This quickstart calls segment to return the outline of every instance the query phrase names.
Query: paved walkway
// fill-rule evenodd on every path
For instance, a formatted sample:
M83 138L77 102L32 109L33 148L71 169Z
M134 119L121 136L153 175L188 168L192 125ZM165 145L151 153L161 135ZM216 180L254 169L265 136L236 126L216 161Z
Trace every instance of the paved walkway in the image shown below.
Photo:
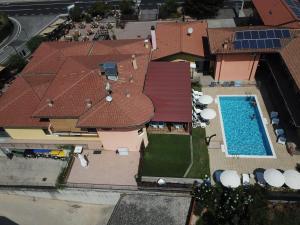
M217 113L217 117L213 120L211 122L210 126L206 128L206 135L209 136L215 134L217 136L211 139L215 148L209 149L210 167L211 175L216 170L222 169L225 170L232 169L236 170L240 173L251 173L257 168L275 168L284 170L289 169L295 169L296 163L300 162L300 155L290 156L287 152L285 146L280 144L276 143L276 137L272 125L267 125L267 129L275 152L277 157L276 159L264 158L234 158L226 157L224 152L221 151L220 144L223 144L223 139L220 121L218 105L216 103L212 103L209 107L214 109ZM229 95L240 94L244 95L248 93L254 94L257 96L262 112L263 116L269 121L269 113L266 108L260 92L256 87L252 86L253 87L230 87L226 88L220 87L211 88L207 87L202 89L205 94L211 95L214 99L218 95Z

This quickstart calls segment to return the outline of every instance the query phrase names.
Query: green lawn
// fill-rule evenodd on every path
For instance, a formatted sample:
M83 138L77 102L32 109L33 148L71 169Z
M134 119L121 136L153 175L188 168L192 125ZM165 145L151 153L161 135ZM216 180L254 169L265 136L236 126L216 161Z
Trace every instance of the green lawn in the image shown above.
M146 148L142 172L142 176L177 177L182 177L187 169L190 163L190 137L187 135L181 135L159 134L149 134L149 146Z
M207 147L205 143L205 129L200 128L196 128L192 130L193 148L193 165L187 176L187 177L192 178L204 178L205 175L210 175L209 164L209 157Z
M192 83L192 88L197 91L202 91L202 88L200 84L198 83Z

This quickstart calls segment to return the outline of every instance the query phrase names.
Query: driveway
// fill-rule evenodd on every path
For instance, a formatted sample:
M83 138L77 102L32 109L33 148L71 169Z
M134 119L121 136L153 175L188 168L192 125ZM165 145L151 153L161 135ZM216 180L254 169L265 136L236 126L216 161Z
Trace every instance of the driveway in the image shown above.
M0 206L0 225L51 225L55 224L60 225L106 225L109 218L110 217L114 207L113 205L106 205L86 204L71 202L38 198L0 194L1 203Z
M0 185L28 185L51 186L55 186L56 180L62 168L66 166L67 162L59 160L39 158L35 159L30 159L15 157L11 160L0 157Z
M122 197L119 203L116 207L108 225L142 225L182 225L186 224L186 222L190 205L191 199L190 197L178 197L172 196L152 195L143 193L145 194L130 195L126 195Z

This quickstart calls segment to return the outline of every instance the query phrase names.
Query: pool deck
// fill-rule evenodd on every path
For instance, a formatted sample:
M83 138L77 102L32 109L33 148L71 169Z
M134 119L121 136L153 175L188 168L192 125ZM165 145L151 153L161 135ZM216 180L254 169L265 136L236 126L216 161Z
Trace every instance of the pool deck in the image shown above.
M285 170L290 169L294 169L297 162L300 163L300 156L298 155L290 156L287 151L284 145L276 143L276 136L273 128L271 124L266 125L276 156L276 158L246 158L230 157L226 157L225 152L222 152L221 148L221 144L224 144L220 119L218 105L215 101L207 107L214 109L217 113L217 117L211 121L211 123L206 129L206 135L207 137L216 133L216 137L212 137L209 149L210 171L213 176L214 171L219 170L236 170L240 173L253 173L254 170L258 168L273 168ZM267 110L259 89L254 86L249 87L204 87L202 90L204 94L211 95L215 100L218 95L256 95L264 118L270 123L269 114Z

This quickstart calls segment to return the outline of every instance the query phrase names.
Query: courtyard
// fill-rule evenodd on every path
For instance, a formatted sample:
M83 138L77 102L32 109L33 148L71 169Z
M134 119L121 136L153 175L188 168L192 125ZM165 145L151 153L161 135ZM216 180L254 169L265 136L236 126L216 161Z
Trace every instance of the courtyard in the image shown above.
M266 126L276 157L277 158L250 158L230 157L226 157L225 152L222 152L221 147L224 143L219 113L217 115L215 119L211 121L210 125L206 129L207 136L216 135L212 140L208 147L209 151L210 169L211 174L217 170L236 170L240 173L253 173L254 170L258 168L273 168L285 170L290 169L294 169L296 165L300 160L300 156L298 155L290 156L286 149L285 145L279 144L276 141L276 137L273 126L270 123L269 111L267 111L266 104L270 105L270 103L263 101L268 99L263 97L259 89L255 86L249 86L245 87L205 87L202 89L204 93L210 95L216 100L217 95L256 95L263 116L268 122ZM219 112L218 105L216 101L208 106L217 112Z

